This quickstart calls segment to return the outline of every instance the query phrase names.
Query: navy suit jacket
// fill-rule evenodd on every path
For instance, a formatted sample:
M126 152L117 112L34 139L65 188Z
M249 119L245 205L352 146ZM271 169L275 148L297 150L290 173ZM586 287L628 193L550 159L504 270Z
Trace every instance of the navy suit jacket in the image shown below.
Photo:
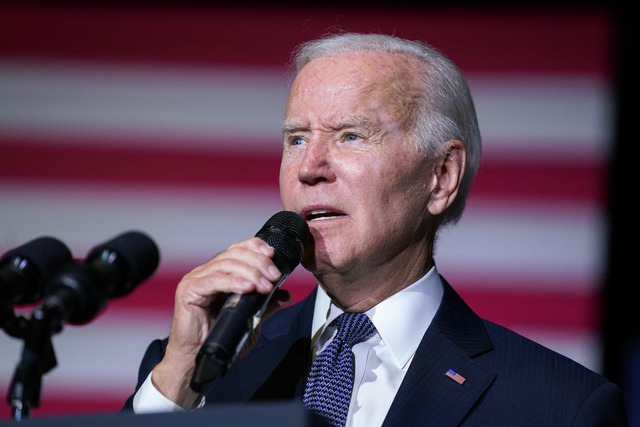
M459 425L558 426L627 425L625 406L620 389L606 379L571 360L539 345L505 328L481 319L466 305L449 284L443 281L445 287L442 303L424 336L384 422L384 426L450 426ZM308 298L292 307L278 311L264 323L257 346L244 360L232 367L224 377L212 383L205 395L207 404L271 399L288 400L301 398L310 364L310 335L315 297L315 290ZM149 347L141 364L138 381L138 388L156 364L162 359L167 339L154 341ZM446 375L449 368L463 376L465 380L461 385ZM125 405L125 409L131 409L132 396Z

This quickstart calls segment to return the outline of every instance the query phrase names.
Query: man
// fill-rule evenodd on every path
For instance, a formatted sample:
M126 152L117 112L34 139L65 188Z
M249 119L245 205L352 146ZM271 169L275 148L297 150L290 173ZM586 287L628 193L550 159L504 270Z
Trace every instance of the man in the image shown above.
M316 276L319 286L304 302L276 312L264 323L257 344L205 393L204 400L188 388L196 355L215 320L215 309L226 293L269 292L280 274L271 261L274 251L257 237L238 243L183 278L177 289L173 322L168 340L152 342L141 366L138 391L126 404L137 412L189 408L203 403L265 399L297 399L335 424L360 426L389 425L564 425L625 424L625 409L619 389L602 377L561 356L507 330L477 317L438 274L433 259L433 245L438 228L459 218L480 158L480 139L474 107L466 84L456 67L435 50L421 44L381 35L343 34L306 44L297 54L298 71L286 106L280 184L283 208L301 214L308 222L312 238L301 263ZM330 388L333 380L325 378L343 367L334 364L333 350L340 351L349 366L346 398ZM346 345L341 341L343 325L357 322L365 332ZM268 315L287 302L284 290L272 301ZM325 410L339 407L345 401L337 416Z

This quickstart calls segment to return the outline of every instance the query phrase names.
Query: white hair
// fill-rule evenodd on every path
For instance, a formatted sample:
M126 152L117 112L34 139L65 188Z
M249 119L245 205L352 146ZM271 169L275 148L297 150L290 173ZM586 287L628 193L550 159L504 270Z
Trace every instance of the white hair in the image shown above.
M457 197L442 216L440 224L453 223L458 221L464 209L466 197L479 166L481 154L481 139L474 105L466 81L457 67L448 59L433 47L418 41L411 41L388 35L372 34L345 33L314 40L301 45L294 54L296 73L315 58L340 54L367 51L401 53L418 59L422 66L416 78L421 91L411 122L418 139L417 144L424 155L434 159L445 154L446 142L452 140L460 140L466 149L467 159L463 178Z

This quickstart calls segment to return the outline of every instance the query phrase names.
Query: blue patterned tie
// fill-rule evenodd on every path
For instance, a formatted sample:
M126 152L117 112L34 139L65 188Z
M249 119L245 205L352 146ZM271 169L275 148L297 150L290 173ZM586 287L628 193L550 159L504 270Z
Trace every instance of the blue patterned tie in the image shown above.
M352 345L373 334L375 329L368 316L362 313L343 313L330 324L338 327L338 331L333 339L329 344L318 356L312 366L306 386L303 401L306 407L324 417L332 424L338 426L344 426L346 421L352 393L353 381Z

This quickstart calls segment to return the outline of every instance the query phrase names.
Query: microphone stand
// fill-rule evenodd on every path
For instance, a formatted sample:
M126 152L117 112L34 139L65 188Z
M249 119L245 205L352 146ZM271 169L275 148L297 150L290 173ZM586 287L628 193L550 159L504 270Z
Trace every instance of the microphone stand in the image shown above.
M159 262L159 251L154 242L147 236L139 232L132 231L123 234L92 249L83 263L73 262L69 253L69 259L45 276L52 275L46 283L44 303L33 311L29 320L16 316L13 312L12 305L14 298L5 297L4 286L0 286L0 327L5 328L10 335L24 340L22 355L14 374L7 398L8 402L13 409L13 418L18 421L29 418L32 408L39 406L41 390L42 376L56 366L57 362L52 343L52 335L61 331L65 322L80 324L88 322L104 308L109 298L126 295L155 271ZM10 270L8 277L12 280Z
M45 303L33 311L31 317L21 333L24 343L21 359L16 368L7 399L13 409L12 414L13 419L17 421L28 419L31 414L31 409L39 406L41 390L42 376L55 367L57 363L51 339L52 335L62 329L62 313L57 305Z

